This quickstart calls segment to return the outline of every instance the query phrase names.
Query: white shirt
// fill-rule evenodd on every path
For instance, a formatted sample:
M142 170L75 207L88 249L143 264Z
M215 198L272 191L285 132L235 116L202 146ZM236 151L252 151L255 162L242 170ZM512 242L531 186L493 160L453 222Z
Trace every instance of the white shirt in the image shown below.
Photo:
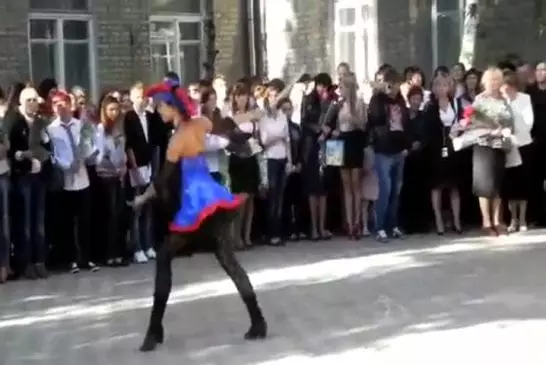
M507 100L511 107L514 117L514 135L517 146L524 146L529 144L532 142L531 131L534 121L534 115L530 96L524 93L518 92L516 96L513 100Z
M444 111L441 107L439 107L439 111L440 119L441 120L444 127L451 127L454 123L456 119L456 115L455 111L450 103Z
M275 115L271 116L266 115L260 120L259 125L260 136L262 143L264 146L264 156L269 159L284 159L288 157L289 145L289 133L288 122L285 114L279 111Z
M146 112L141 113L137 112L141 126L143 130L146 141L149 142L148 119L147 121L147 119Z
M64 177L64 190L69 191L79 191L89 187L89 179L86 167L84 161L81 161L78 171L74 173L68 172L74 160L74 154L69 137L67 133L69 130L72 135L77 146L80 144L82 123L79 119L72 118L68 125L68 131L62 124L59 118L56 118L47 128L50 137L53 145L55 163L65 172ZM81 156L86 158L90 156Z
M215 135L207 134L205 138L205 151L204 156L207 162L208 167L210 172L220 172L221 159L225 157L226 155L225 149L229 143L228 139Z

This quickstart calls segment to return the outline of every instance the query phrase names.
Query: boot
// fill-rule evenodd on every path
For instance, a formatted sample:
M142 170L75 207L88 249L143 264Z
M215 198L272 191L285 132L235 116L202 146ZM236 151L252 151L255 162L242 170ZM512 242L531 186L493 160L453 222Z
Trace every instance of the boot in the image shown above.
M251 319L251 325L248 331L245 333L244 338L247 340L265 339L267 335L267 324L263 316L258 304L257 300L255 296L244 300Z
M162 324L153 326L152 324L148 329L145 338L140 348L140 352L147 352L154 351L158 344L162 344L164 340L164 330Z
M168 296L154 295L154 301L151 314L150 324L146 333L145 338L140 348L140 352L147 352L155 350L158 344L162 344L164 340L164 330L162 324L162 322L168 299Z

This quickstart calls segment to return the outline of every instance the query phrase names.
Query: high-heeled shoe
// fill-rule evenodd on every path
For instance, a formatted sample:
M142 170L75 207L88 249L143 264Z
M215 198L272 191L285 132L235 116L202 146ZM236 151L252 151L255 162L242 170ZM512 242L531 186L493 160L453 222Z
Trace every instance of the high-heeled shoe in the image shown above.
M163 343L164 339L164 330L162 324L155 326L150 326L147 332L144 340L139 350L142 352L147 352L154 351L158 345Z
M362 228L360 224L356 224L353 229L352 233L352 237L355 241L359 241L362 237Z
M244 301L250 316L251 321L251 325L248 331L245 333L244 338L247 340L252 340L265 339L267 335L267 325L257 301L256 297L252 297L248 298L245 298Z

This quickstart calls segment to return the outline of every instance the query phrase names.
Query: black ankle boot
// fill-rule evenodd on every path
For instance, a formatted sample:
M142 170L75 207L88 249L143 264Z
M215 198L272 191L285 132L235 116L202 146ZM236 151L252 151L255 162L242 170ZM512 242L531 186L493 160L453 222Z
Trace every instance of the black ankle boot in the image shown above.
M265 339L267 335L267 324L263 316L260 308L255 297L253 297L244 300L248 310L250 317L251 321L251 325L248 331L245 333L244 338L247 340Z
M147 331L145 338L140 348L140 351L147 352L155 350L158 344L162 344L164 339L164 330L162 324L155 326L151 325Z

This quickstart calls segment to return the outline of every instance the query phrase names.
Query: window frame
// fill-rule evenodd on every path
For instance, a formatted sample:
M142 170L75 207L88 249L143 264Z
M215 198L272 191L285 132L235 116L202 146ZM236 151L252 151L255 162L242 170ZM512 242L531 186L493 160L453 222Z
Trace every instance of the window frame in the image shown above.
M31 14L38 13L48 12L46 13L54 12L58 12L62 14L73 14L73 13L77 14L86 13L91 11L91 0L85 0L86 5L85 9L74 9L54 8L56 7L50 8L45 7L43 8L34 8L30 5L30 1L29 3L29 7Z
M441 11L438 10L438 0L432 0L431 9L431 29L432 35L431 39L432 45L432 61L433 69L435 69L439 66L439 46L438 23L438 19L442 17L449 16L456 11L459 16L459 32L461 39L464 35L464 23L467 0L458 0L458 9L455 10ZM460 60L455 60L454 63L459 61Z
M42 44L47 43L47 39L37 39L31 37L31 22L35 20L51 20L55 21L56 33L56 39L49 42L56 45L56 73L55 77L59 87L66 89L66 77L65 72L66 68L65 59L65 44L88 44L89 66L90 77L89 84L91 89L87 91L94 101L98 99L97 68L97 53L95 33L93 18L91 14L65 13L43 13L33 12L29 14L27 21L27 42L29 58L29 73L33 81L38 81L33 78L32 61L32 43ZM87 40L68 40L64 38L64 29L63 24L67 21L81 21L87 23L88 36Z
M373 79L373 75L379 62L378 58L377 17L377 0L335 0L333 9L334 15L334 33L333 37L334 43L334 69L341 62L351 62L348 60L341 59L341 33L354 33L355 39L354 49L356 64L350 64L360 81ZM343 9L353 9L355 12L355 23L352 25L341 25L341 20L338 12ZM366 5L368 9L367 19L364 19L362 10Z
M207 15L203 13L206 8L204 1L201 1L201 14L181 13L170 15L151 15L149 18L148 26L151 27L152 23L169 23L174 26L176 44L174 52L175 65L173 71L180 75L182 74L181 55L180 48L183 46L199 46L199 78L204 70L203 69L203 65L206 56L205 35L205 20L207 20ZM181 40L179 24L181 23L193 23L199 25L199 39L189 40ZM152 39L152 35L150 31L149 41L150 55L150 62L153 63L152 45L162 44L164 43ZM191 80L182 80L182 82L188 82ZM163 57L167 59L170 57L168 56Z

